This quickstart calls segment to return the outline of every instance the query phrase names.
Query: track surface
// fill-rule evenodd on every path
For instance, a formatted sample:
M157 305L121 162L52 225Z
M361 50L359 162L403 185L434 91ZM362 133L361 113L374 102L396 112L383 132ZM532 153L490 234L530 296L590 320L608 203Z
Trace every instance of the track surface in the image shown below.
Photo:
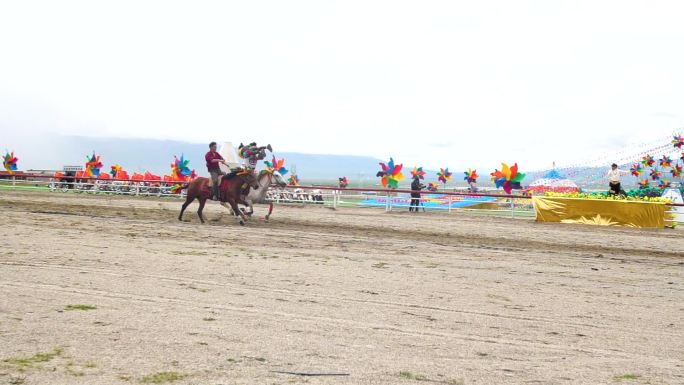
M186 222L177 222L178 201L2 191L0 201L4 224L0 255L0 384L135 384L158 372L176 372L181 378L173 384L406 384L424 382L451 384L684 384L684 232L680 230L643 230L535 223L531 220L436 214L387 213L371 209L331 210L319 207L276 207L270 224L257 217L242 229L218 204L207 205L208 224L200 226L192 205L186 213ZM94 305L94 310L65 310L68 305ZM34 356L58 350L56 355Z

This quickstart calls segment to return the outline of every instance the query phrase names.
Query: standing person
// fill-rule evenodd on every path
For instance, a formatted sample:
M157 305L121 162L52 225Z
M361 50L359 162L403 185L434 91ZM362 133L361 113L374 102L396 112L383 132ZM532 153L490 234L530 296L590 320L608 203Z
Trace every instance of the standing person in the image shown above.
M221 176L226 174L220 169L219 163L220 164L228 165L227 164L221 155L216 151L217 147L216 141L209 144L209 152L205 154L206 165L212 181L212 200L219 200L219 187Z
M618 165L614 163L611 166L611 170L608 171L606 175L609 180L609 195L618 195L624 193L621 187L621 176L630 173L627 171L618 169Z
M413 211L418 212L419 210L421 194L420 192L424 186L421 184L419 176L415 175L412 182L411 187L412 192L411 193L411 201L410 205L409 212Z

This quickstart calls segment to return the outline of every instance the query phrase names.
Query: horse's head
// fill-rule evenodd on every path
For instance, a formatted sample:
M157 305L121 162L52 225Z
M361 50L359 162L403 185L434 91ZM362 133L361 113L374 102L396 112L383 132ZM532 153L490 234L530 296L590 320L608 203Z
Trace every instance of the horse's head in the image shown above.
M260 176L267 177L268 179L268 184L275 183L278 187L282 188L288 186L286 181L280 172L269 167L261 171Z
M282 188L287 186L287 183L284 177L278 171L274 171L273 174L273 179L275 183L278 187Z

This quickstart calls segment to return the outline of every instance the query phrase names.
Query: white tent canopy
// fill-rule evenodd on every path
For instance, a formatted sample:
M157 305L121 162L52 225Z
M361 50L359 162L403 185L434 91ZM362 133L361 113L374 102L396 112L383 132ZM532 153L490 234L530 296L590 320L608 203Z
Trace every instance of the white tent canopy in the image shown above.
M237 155L236 149L232 144L232 142L223 142L218 151L220 155L221 155L231 168L239 167L241 163ZM229 167L225 166L227 165L219 164L221 170L227 173L230 172Z

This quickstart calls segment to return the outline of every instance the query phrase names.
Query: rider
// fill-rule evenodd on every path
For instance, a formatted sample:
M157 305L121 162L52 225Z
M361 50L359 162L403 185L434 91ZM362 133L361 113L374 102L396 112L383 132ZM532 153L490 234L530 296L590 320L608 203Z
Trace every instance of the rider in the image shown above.
M220 168L219 164L227 165L227 164L221 155L216 151L217 147L216 141L209 144L209 152L206 153L205 158L208 171L211 177L212 183L212 200L219 200L219 187L221 176L226 174Z
M263 160L266 156L266 150L272 151L270 144L266 146L257 146L256 142L252 142L247 145L240 144L238 148L238 154L244 161L244 172L252 173L255 172L257 164L259 160ZM242 192L243 195L247 195L249 192L249 187L246 187Z
M265 149L272 151L270 144L266 146L258 147L255 141L245 146L241 143L238 148L238 152L239 156L245 160L244 165L245 169L249 172L251 172L255 170L258 161L264 159L266 155Z

